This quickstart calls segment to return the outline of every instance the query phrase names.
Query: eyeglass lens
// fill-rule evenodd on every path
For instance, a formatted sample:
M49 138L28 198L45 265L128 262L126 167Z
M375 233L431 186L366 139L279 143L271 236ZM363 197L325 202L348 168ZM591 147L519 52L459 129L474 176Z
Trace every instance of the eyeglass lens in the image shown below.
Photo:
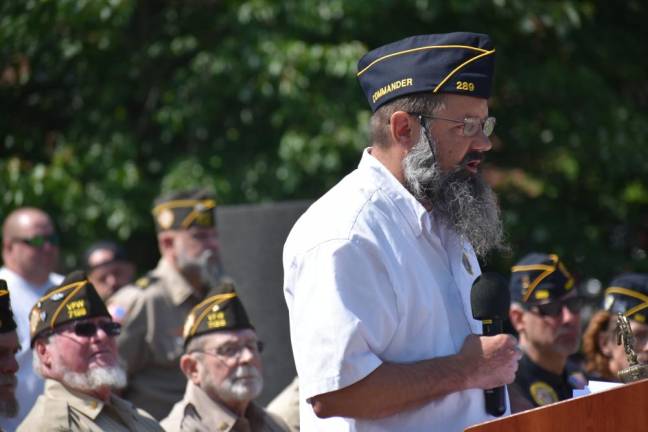
M563 306L567 308L571 313L577 313L581 311L582 305L582 298L578 297L573 297L568 299L560 301L551 302L545 304L535 305L535 307L541 315L550 316L559 316L562 312Z
M54 246L59 246L59 238L57 234L50 234L48 235L36 235L30 238L23 238L17 239L21 242L30 246L35 247L41 247L48 243Z
M98 328L100 328L109 336L118 336L121 332L121 324L114 322L102 322L97 324L90 322L80 322L75 324L73 328L74 332L77 336L86 337L90 337L94 336L97 332Z

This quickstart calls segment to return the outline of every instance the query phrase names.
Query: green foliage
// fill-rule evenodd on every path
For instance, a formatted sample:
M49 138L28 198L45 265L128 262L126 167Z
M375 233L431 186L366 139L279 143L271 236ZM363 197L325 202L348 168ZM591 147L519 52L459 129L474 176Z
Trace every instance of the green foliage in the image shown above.
M7 0L0 3L0 218L15 207L28 204L42 207L53 214L63 234L66 268L75 266L81 249L96 238L115 237L140 251L146 266L155 258L150 205L155 196L168 189L197 185L216 189L220 202L230 204L317 197L356 165L361 149L367 145L369 110L355 78L356 62L368 49L413 34L462 30L483 31L492 35L498 51L496 89L491 106L499 122L490 159L490 174L502 200L513 256L493 260L492 266L502 268L530 249L561 253L582 275L606 278L623 269L647 269L644 251L648 246L646 173L648 169L647 59L645 52L647 7L644 2L483 0L441 2L436 0L284 0L187 0Z

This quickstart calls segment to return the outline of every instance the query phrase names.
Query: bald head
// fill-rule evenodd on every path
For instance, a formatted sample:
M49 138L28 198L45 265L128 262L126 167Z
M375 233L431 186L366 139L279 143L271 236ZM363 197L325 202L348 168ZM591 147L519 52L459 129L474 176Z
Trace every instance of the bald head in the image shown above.
M44 284L55 267L58 259L58 242L53 224L49 216L40 209L27 207L14 210L5 220L2 228L3 238L2 256L5 266L18 274L31 283L38 285Z

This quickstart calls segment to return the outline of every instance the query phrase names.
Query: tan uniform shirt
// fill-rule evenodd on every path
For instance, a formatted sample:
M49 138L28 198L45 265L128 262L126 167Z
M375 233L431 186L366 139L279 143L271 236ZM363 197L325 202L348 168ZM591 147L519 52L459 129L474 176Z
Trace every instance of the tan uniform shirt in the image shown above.
M68 389L59 382L54 380L46 379L44 392L37 400L34 406L16 431L21 432L72 431L94 432L103 431L117 432L126 431L158 432L163 430L157 421L152 418L148 413L138 409L127 401L112 395L109 405L89 395Z
M278 395L270 402L266 409L270 412L276 415L285 421L289 425L291 432L295 432L300 430L299 423L299 381L296 376L295 379Z
M288 426L280 419L268 413L262 408L253 403L249 404L244 417L238 417L223 405L213 400L203 391L192 383L188 382L184 398L174 406L169 416L160 423L166 432L284 432L289 431Z
M149 274L150 284L145 288L124 287L109 299L109 307L119 306L127 310L122 322L122 332L116 340L120 356L127 370L129 383L122 396L158 419L165 417L176 402L182 399L186 384L186 379L179 367L179 359L183 353L182 329L185 320L190 311L201 299L196 296L193 289L182 275L164 260L160 260L157 267ZM139 295L133 295L134 288L140 290Z

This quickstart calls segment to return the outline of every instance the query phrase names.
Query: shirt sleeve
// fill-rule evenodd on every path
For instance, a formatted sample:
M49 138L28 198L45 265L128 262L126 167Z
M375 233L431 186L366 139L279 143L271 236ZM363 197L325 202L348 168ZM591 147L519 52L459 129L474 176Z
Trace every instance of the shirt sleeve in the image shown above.
M397 328L399 322L396 297L379 251L375 245L363 240L335 240L323 243L300 257L295 258L286 272L286 289L292 305L290 312L291 337L302 397L306 398L344 388L364 378L382 363L381 354L389 344Z
M132 375L141 369L149 360L146 337L149 319L147 306L144 296L140 295L132 298L132 303L122 324L121 334L117 337L117 346L120 357L127 371L128 375Z

